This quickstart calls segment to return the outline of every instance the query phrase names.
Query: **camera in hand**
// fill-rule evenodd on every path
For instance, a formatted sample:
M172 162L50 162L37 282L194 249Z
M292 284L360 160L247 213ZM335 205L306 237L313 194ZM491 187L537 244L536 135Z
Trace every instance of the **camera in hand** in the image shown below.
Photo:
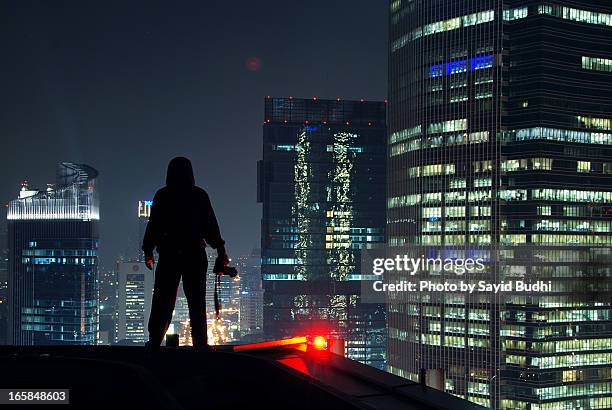
M237 270L235 267L227 266L224 265L224 260L221 258L217 258L215 262L215 266L214 267L213 272L224 275L226 275L232 278L236 277L238 274Z

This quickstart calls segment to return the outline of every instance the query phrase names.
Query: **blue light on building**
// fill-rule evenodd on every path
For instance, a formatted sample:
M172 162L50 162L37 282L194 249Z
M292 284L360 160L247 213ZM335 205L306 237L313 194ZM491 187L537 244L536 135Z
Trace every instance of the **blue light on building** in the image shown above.
M494 56L490 55L486 56L480 56L469 59L454 61L444 64L436 64L430 66L430 78L440 77L444 75L451 75L466 72L470 69L474 71L490 68L494 66Z

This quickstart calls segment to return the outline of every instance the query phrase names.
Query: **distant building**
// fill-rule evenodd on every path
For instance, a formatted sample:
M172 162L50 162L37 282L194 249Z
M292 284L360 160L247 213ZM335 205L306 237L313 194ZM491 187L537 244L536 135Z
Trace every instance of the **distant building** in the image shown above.
M23 184L19 197L9 203L7 214L9 237L9 258L8 293L9 315L8 343L17 345L82 344L96 344L98 336L98 244L99 204L95 181L98 174L96 170L86 165L63 162L57 166L56 183L41 191L29 188L27 183Z
M117 327L116 323L118 300L118 276L115 270L99 272L99 306L100 320L98 344L110 344L114 343L116 339L115 334Z
M385 367L386 315L384 305L362 303L360 296L360 250L385 243L386 119L386 106L385 102L281 98L266 98L263 131L263 158L258 167L258 200L263 203L261 239L262 272L264 288L264 325L266 337L276 338L321 332L346 341L346 356L380 368Z
M8 314L8 250L3 250L1 255L0 264L0 345L6 344L7 340Z
M261 275L261 249L254 249L248 257L238 258L236 264L239 271L240 278L240 335L241 339L252 340L263 337L263 289Z
M7 239L8 233L4 228L0 234L0 345L6 344L7 340L8 316L8 254Z
M140 344L145 343L148 339L148 333L147 326L150 313L153 293L154 277L153 273L147 269L143 262L118 262L117 266L118 278L118 290L117 325L115 338L119 344Z
M147 224L150 216L151 208L153 202L150 200L138 201L138 227L137 248L135 251L135 260L140 261L145 261L144 254L141 248L142 242L146 229Z

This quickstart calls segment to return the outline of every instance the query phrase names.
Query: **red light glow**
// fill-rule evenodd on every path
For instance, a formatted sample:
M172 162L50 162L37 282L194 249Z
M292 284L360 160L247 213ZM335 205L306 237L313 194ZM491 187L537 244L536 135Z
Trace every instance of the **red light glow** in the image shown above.
M313 347L317 350L323 350L327 348L327 340L322 336L315 336L312 343Z

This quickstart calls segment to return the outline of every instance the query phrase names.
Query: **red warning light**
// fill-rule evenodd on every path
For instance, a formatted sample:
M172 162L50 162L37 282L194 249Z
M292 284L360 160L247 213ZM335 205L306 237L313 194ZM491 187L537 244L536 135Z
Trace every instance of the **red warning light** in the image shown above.
M321 336L315 336L313 339L312 346L317 350L323 350L327 348L327 341L325 337Z

